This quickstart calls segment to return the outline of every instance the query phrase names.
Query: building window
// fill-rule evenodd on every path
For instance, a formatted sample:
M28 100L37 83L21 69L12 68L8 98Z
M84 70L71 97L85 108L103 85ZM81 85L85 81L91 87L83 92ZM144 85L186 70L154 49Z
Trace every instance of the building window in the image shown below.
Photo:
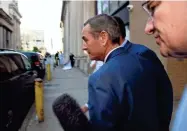
M97 2L97 14L102 14L102 2L99 0Z
M109 1L101 1L102 5L102 13L107 14L109 14Z
M111 14L115 11L120 7L126 3L127 1L126 0L122 1L117 1L103 0L97 0L97 14Z
M129 24L125 25L126 35L126 39L129 40L130 40L130 34L129 25L127 25Z
M109 5L110 9L110 13L111 13L118 9L119 8L118 1L109 1L110 3L110 7Z
M110 14L118 16L122 19L123 19L124 23L126 24L124 28L126 32L126 39L130 40L130 31L128 21L129 23L129 14L127 9L125 8L127 7L124 7L119 10L118 9L126 3L127 4L128 4L126 0L122 1L116 1L104 0L106 1L102 0L97 0L97 14L105 14L112 15ZM115 12L116 11L118 12Z
M127 2L128 1L119 1L119 6L121 6Z
M109 14L109 1L107 0L108 1L98 0L97 3L97 14Z

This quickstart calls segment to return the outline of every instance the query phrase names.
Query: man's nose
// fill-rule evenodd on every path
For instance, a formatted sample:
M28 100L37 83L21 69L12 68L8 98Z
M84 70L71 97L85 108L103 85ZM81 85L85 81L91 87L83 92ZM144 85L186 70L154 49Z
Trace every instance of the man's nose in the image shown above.
M154 34L154 29L155 31L154 27L153 18L148 18L146 25L144 30L147 35L151 35Z
M85 44L83 42L82 46L82 50L86 50L87 48Z

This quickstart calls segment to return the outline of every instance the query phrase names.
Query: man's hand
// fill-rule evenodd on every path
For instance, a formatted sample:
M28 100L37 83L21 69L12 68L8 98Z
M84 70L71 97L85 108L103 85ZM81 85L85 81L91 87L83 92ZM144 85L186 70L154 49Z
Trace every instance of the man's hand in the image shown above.
M85 113L88 111L88 107L84 105L84 106L81 107L82 112Z

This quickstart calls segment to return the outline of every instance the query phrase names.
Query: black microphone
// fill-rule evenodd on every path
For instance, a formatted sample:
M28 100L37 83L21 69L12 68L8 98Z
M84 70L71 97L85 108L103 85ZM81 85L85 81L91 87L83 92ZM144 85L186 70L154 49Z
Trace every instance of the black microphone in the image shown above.
M60 96L54 101L52 106L54 114L55 114L61 125L64 130L65 131L90 131L90 125L89 121L86 116L82 111L79 105L74 98L67 94L63 94Z

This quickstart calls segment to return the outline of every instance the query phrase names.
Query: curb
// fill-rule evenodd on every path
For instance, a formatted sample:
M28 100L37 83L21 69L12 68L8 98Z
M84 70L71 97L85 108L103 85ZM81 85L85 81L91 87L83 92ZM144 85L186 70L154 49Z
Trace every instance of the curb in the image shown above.
M33 103L27 115L24 120L20 129L18 130L21 131L27 131L27 128L31 119L32 119L32 116L35 111L35 103Z

